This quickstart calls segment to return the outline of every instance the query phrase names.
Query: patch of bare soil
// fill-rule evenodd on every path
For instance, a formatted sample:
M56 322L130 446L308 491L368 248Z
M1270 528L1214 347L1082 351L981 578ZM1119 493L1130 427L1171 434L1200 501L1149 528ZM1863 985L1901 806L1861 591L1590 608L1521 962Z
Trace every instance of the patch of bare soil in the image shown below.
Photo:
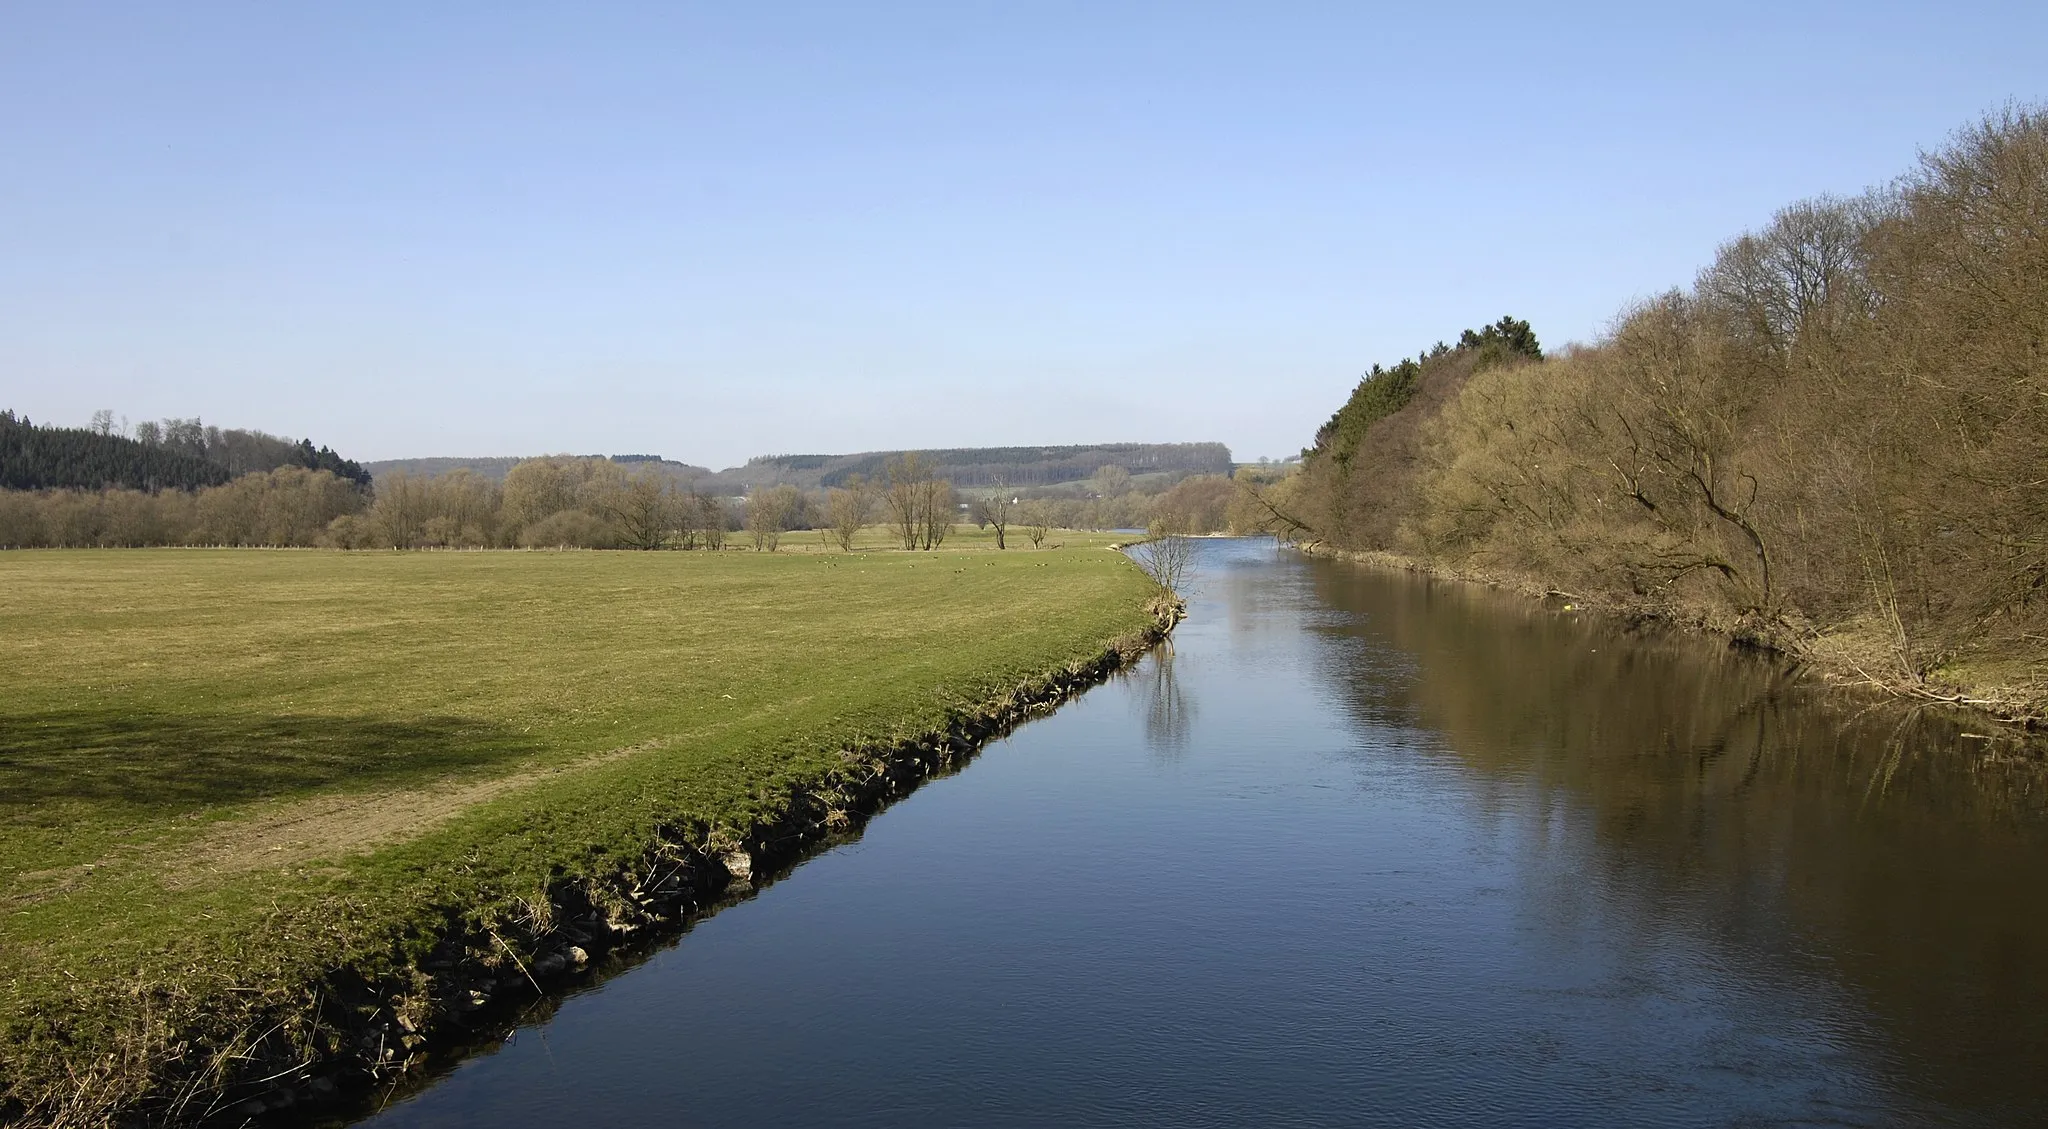
M514 791L613 762L660 746L657 741L592 756L579 762L484 780L393 792L313 797L222 826L195 842L151 859L167 889L189 888L213 877L257 870L291 868L313 861L364 853L379 846L419 836L472 807Z
M482 780L455 781L399 791L315 796L265 807L246 817L223 822L190 842L169 847L153 844L124 847L92 863L19 874L0 897L0 904L25 905L70 892L98 875L121 874L145 865L167 889L189 889L223 875L300 867L312 861L344 858L423 834L476 805L522 789L658 748L666 742L656 741L620 748L575 762Z

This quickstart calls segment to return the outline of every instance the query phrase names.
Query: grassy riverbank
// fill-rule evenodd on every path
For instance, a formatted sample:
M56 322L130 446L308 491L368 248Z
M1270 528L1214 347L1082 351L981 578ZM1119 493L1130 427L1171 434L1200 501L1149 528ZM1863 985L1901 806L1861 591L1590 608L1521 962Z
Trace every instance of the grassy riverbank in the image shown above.
M484 929L519 917L539 936L564 884L619 873L681 827L714 849L785 816L792 793L847 771L843 750L902 745L1151 628L1149 583L1102 539L1065 533L1063 550L845 554L361 553L162 550L0 553L0 1079L0 1116L94 1116L203 1089L237 1072L231 1055L275 1061L259 1028L351 968L373 1003L459 921ZM318 1060L349 1032L310 1024L290 1052Z

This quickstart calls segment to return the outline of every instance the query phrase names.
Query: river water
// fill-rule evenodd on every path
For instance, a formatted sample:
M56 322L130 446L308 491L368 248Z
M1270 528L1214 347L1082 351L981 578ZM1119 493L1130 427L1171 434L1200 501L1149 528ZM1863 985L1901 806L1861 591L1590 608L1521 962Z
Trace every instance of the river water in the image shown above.
M567 1125L2048 1125L2048 779L2038 759L1994 734L1814 690L1770 663L1708 640L1642 631L1520 598L1278 552L1269 542L1205 541L1191 614L1168 651L991 747L960 774L930 783L839 845L630 970L586 991L372 1119L378 1127Z

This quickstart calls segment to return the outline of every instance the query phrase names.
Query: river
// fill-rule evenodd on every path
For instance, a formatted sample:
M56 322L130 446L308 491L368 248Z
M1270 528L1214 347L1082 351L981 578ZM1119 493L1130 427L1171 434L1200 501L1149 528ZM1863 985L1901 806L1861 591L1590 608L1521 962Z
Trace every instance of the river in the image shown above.
M380 1128L468 1125L1512 1125L2048 1125L2048 771L2000 734L1816 689L1771 662L1706 639L1642 629L1503 594L1279 552L1267 541L1202 542L1189 621L1140 667L991 746L959 774L930 783L836 846L627 971L595 985L369 1119Z

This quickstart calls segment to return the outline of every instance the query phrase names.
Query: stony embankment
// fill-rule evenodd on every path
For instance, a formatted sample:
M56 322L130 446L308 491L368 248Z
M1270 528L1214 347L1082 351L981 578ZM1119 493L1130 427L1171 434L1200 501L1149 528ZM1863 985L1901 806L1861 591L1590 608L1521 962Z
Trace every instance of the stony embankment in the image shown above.
M1304 554L1511 591L1535 599L1560 599L1576 610L1594 611L1637 622L1652 621L1687 630L1712 634L1785 657L1829 684L1937 707L1949 708L2029 734L2048 732L2048 695L2041 690L1984 683L1948 672L1920 680L1882 673L1883 667L1869 655L1869 642L1848 632L1821 633L1809 627L1779 622L1719 621L1675 607L1644 601L1628 601L1609 594L1564 592L1528 577L1450 568L1434 562L1383 551L1344 549L1313 540L1294 543L1294 548Z

